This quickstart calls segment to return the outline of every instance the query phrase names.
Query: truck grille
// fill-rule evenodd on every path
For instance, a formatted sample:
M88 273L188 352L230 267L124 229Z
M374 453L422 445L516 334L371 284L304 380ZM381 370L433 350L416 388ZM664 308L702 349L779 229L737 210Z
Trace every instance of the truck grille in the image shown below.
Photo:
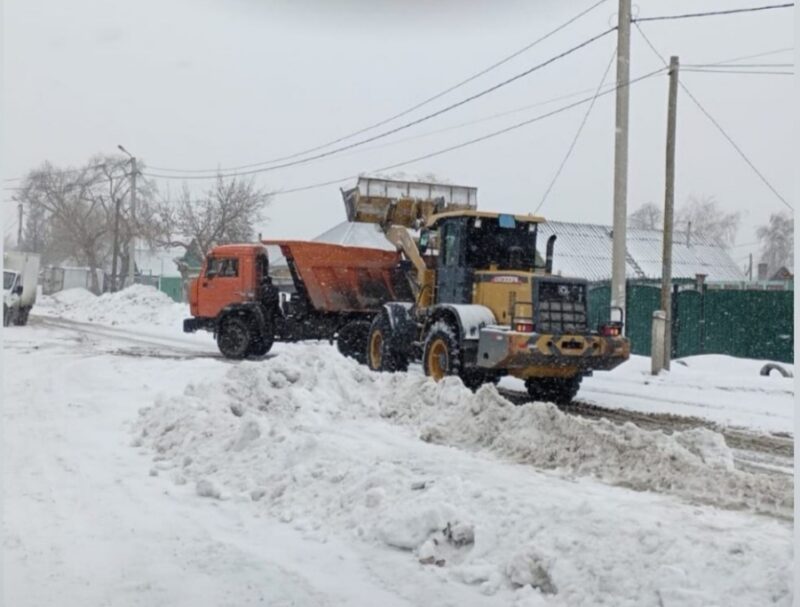
M536 330L541 333L554 333L558 334L571 333L581 333L586 331L587 327L586 298L586 287L585 283L540 281L538 285L538 297Z

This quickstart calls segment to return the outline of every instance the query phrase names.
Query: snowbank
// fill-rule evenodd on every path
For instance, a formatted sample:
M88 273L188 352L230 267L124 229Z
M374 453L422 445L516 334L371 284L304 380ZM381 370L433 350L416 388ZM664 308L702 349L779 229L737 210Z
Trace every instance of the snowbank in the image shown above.
M50 296L43 296L37 303L35 313L60 317L76 321L118 326L138 326L144 329L152 327L161 327L181 331L182 321L188 314L188 305L175 302L164 293L151 286L137 284L115 293L107 293L97 296L82 288L67 289Z
M744 566L729 559L743 535L717 533L712 547L698 547L697 533L708 526L726 527L746 510L791 518L793 499L792 478L751 474L732 469L732 458L720 435L702 429L668 435L568 416L549 404L510 405L489 385L472 395L457 379L436 383L415 374L375 374L323 346L305 345L279 357L236 364L220 380L190 384L182 396L161 399L141 412L134 444L152 447L159 473L205 497L254 503L271 515L323 541L329 532L349 534L363 541L409 552L422 564L442 567L447 578L478 587L486 595L512 590L520 604L595 604L598 596L612 604L702 604L728 597L721 604L754 604L735 575ZM747 581L749 594L766 585L788 606L788 572L776 559L792 560L790 552L774 551L776 537L791 536L785 522L767 521L769 540L756 541L746 561L770 569L769 580ZM732 510L692 506L685 502L711 504ZM540 602L555 594L564 602ZM682 501L654 493L678 495Z

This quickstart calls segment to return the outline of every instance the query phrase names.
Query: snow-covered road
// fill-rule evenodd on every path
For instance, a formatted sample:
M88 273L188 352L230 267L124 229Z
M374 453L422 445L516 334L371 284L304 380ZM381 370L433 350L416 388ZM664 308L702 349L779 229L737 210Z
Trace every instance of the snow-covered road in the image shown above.
M369 373L324 345L279 346L269 358L234 364L219 357L209 336L183 336L133 327L81 326L62 319L42 319L4 333L4 557L6 605L366 605L791 605L791 503L784 503L791 479L733 471L720 435L711 432L677 437L567 416L548 406L506 407L490 388L473 398L458 385L436 386L417 376L390 378ZM512 431L527 423L530 433Z

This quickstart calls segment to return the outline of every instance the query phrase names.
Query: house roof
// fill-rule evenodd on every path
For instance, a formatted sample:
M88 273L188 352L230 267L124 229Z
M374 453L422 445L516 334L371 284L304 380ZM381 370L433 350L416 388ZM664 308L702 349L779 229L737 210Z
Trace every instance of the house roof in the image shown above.
M542 251L547 238L552 234L557 234L553 267L554 273L568 276L585 278L591 281L609 280L611 276L612 236L612 227L600 225L550 221L539 225L539 247ZM745 281L744 274L725 249L703 236L692 234L688 240L686 232L677 232L673 234L672 273L674 278L693 278L698 274L705 274L708 281ZM657 279L661 278L662 232L658 230L627 228L626 276L630 279Z

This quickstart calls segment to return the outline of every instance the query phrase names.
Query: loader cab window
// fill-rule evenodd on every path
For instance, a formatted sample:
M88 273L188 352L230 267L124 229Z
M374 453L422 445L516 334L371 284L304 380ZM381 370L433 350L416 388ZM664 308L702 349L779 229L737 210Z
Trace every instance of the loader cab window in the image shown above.
M468 222L466 255L468 267L475 269L489 269L492 265L501 270L533 271L535 269L536 253L537 224L518 221L511 215L501 215L497 217L473 217Z
M206 278L221 277L238 277L238 259L234 258L213 257L208 259L206 274Z

